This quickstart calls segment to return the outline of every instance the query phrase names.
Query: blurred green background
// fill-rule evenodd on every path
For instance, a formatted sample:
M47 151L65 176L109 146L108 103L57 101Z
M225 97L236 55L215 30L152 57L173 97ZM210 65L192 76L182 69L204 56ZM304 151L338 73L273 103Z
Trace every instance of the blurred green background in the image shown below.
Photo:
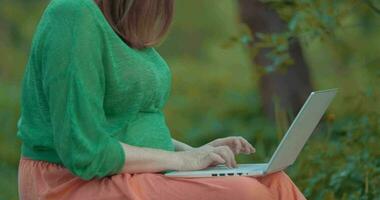
M280 70L285 74L292 62L287 53L286 38L295 37L299 39L310 74L312 89L341 88L325 117L295 164L286 170L308 199L380 199L380 102L380 3L376 0L333 0L264 1L263 5L277 13L286 25L281 34L260 33L249 29L240 22L239 0L201 0L183 1L176 1L176 13L173 26L165 42L157 48L169 64L173 73L172 93L165 110L168 124L174 138L194 146L199 146L215 138L233 135L241 135L248 139L257 149L255 156L239 156L238 161L243 162L255 161L265 162L273 152L287 127L287 122L293 118L270 117L263 111L262 92L259 84L263 77ZM0 0L0 199L17 199L17 172L20 142L16 136L17 129L16 125L20 110L20 84L29 53L32 37L39 19L48 2L47 0ZM269 68L262 68L252 61L257 54L259 43L250 43L259 37L262 44L267 44L275 50L270 56L274 64ZM276 108L275 117L280 112Z

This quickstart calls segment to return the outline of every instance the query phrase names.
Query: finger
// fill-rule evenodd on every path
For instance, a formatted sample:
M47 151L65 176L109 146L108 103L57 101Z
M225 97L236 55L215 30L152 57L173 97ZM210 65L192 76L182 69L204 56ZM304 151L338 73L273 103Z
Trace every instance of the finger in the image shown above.
M212 146L215 147L227 146L232 150L230 151L236 152L236 146L235 142L237 138L238 137L234 137L232 136L230 137L220 138L215 140L212 142ZM238 151L241 151L241 143L240 146L240 150Z
M225 146L220 146L216 148L214 152L221 156L226 162L224 163L227 167L231 168L232 167L231 162L230 156L229 156L227 151L225 150Z
M249 143L246 139L243 138L248 146L250 151L250 153L252 153L256 152L256 150L253 146L253 145Z
M245 138L241 137L240 140L241 138L245 151L245 153L250 154L250 153L254 153L255 151L255 149Z
M251 153L255 153L256 151L256 149L252 146L254 145L251 145L248 141L247 143L249 146Z
M238 138L242 145L242 149L245 154L248 154L250 152L249 145L248 147L246 140L242 137L240 137Z
M236 167L237 166L234 153L231 150L228 146L220 146L222 147L218 148L220 153L227 162L227 166L230 168Z
M227 147L227 151L230 157L231 161L232 168L233 166L234 168L238 166L237 165L235 158L235 154L232 152L234 151L232 151L228 148Z
M240 140L236 139L234 139L235 153L236 155L240 153L242 149L242 144Z
M250 143L251 152L254 153L256 152L256 150Z
M226 163L226 160L222 158L219 154L212 152L210 154L210 159L212 160L212 164L222 164Z

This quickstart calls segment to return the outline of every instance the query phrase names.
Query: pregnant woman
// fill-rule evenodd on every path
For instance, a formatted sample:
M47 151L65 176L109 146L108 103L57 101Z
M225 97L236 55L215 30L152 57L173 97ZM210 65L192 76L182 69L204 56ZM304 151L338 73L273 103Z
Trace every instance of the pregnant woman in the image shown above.
M30 56L23 79L21 103L22 107L17 134L22 141L21 157L19 167L19 195L21 200L138 200L237 199L241 200L292 199L305 199L298 189L283 171L259 178L248 177L172 178L164 176L161 172L169 170L196 170L219 164L235 167L236 163L234 156L241 153L253 153L254 149L246 140L240 137L219 138L196 149L172 139L162 110L169 96L171 85L171 72L165 61L156 51L154 47L166 33L172 21L174 0L52 0L43 15L33 40Z

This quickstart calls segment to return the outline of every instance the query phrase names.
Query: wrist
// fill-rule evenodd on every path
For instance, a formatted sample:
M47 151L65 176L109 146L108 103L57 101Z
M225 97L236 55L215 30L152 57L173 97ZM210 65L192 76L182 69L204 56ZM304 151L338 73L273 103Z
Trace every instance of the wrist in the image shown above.
M175 151L186 151L191 150L194 148L189 145L182 142L178 141L174 139L172 139L173 141L173 143L175 147Z
M184 145L182 148L183 151L186 151L194 149L195 148L189 145L185 144Z
M184 152L182 151L178 151L180 152L173 152L173 154L170 158L171 165L173 169L170 170L178 170L176 171L183 169L184 161L184 154L183 156Z

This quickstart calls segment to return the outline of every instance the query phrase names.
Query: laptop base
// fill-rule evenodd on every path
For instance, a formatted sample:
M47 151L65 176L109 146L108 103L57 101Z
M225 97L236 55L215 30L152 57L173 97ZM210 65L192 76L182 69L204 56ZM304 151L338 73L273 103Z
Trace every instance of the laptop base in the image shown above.
M266 170L269 164L265 163L260 163L262 164L240 164L235 168L229 168L224 165L219 165L214 167L210 167L202 170L188 171L176 171L165 173L165 176L174 177L181 177L192 178L207 177L228 176L252 176L257 177L265 175Z

